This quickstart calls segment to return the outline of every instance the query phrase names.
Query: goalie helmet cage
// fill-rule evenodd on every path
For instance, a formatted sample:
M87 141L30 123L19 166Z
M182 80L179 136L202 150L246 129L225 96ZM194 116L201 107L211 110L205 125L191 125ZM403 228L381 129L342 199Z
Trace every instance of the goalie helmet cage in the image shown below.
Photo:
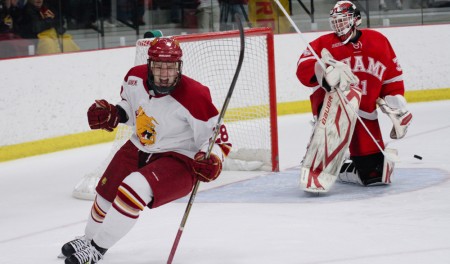
M225 115L224 122L233 145L231 153L224 163L224 170L256 170L279 171L275 73L273 34L271 28L254 28L245 30L245 57L234 92ZM230 31L174 36L178 40L183 51L183 74L192 78L209 87L214 104L218 108L222 106L228 91L230 83L233 78L239 56L240 47L239 30ZM119 125L111 152L101 165L94 171L84 176L74 189L72 195L77 198L92 200L95 196L95 186L117 150L127 141L133 132L133 128L123 125ZM152 39L139 39L136 44L136 50L135 65L146 64L148 58L147 51Z

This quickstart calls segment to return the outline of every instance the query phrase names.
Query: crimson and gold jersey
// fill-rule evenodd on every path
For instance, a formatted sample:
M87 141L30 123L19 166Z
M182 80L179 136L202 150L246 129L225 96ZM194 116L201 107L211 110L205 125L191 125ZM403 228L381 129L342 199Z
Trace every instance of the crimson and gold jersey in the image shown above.
M147 65L139 65L131 69L124 78L121 93L122 101L117 104L124 109L128 116L128 120L125 124L135 128L131 140L138 149L148 153L176 152L191 158L200 150L206 150L218 119L218 111L212 102L209 89L200 83L186 76L182 75L174 91L167 95L155 95L150 92L146 81L147 77ZM224 124L212 152L223 159L229 151L231 146Z

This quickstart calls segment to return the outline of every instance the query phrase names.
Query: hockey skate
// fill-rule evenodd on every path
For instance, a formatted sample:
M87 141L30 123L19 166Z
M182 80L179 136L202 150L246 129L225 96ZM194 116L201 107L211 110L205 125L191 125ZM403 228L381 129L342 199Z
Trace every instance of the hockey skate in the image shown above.
M338 175L338 179L337 180L342 183L351 183L355 184L364 185L359 176L355 166L352 160L348 159L346 160L345 160Z
M92 242L86 247L82 250L75 253L69 257L65 259L65 264L94 264L98 263L102 258L103 260L103 255L106 253L107 249L104 249L96 245L94 241L90 241Z
M79 236L81 237L76 237L75 239L64 244L62 248L61 249L61 254L57 257L61 258L65 258L69 257L74 254L83 250L89 246L89 241L84 237L86 236Z
M338 175L338 181L344 183L351 183L360 185L364 186L387 185L392 183L392 177L395 165L395 162L385 157L379 157L381 153L377 154L371 155L364 157L365 161L360 158L358 162L360 164L359 167L372 168L368 170L364 168L362 173L356 169L356 165L353 160L347 159L343 164ZM397 157L397 150L395 149L386 148L384 152L392 157ZM374 158L381 160L381 163L377 164L373 162ZM378 158L374 156L378 154Z

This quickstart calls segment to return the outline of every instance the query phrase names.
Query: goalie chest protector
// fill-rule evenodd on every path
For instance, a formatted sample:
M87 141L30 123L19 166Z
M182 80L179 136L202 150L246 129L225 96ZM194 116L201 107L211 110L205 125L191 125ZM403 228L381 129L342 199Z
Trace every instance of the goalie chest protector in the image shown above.
M344 92L338 91L327 92L324 99L322 109L318 119L315 124L314 130L307 148L307 150L301 164L300 181L300 188L308 192L328 192L336 180L342 163L345 157L345 153L350 143L354 129L361 100L361 90L356 86L351 85L350 89Z

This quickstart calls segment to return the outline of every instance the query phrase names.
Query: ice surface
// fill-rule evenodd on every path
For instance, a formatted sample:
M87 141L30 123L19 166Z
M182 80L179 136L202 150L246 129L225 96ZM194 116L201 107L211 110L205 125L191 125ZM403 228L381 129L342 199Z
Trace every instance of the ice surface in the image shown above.
M203 184L191 212L173 263L216 263L221 264L240 263L263 264L285 263L300 264L367 264L390 263L402 264L427 263L450 263L450 137L450 101L409 104L414 118L406 138L395 142L388 139L390 124L386 116L380 115L384 134L391 147L399 149L400 160L392 186L368 187L336 184L329 194L317 196L307 194L297 189L298 166L304 153L311 129L308 123L311 114L284 116L279 118L280 156L281 173L265 173L225 172L215 183ZM110 143L0 163L0 264L36 264L63 263L57 256L63 243L82 233L92 202L73 199L70 192L82 175L93 170L108 154ZM185 201L178 201L153 210L144 211L134 229L108 252L101 264L133 263L165 263L167 259L186 205ZM423 160L413 159L414 154L422 156Z

